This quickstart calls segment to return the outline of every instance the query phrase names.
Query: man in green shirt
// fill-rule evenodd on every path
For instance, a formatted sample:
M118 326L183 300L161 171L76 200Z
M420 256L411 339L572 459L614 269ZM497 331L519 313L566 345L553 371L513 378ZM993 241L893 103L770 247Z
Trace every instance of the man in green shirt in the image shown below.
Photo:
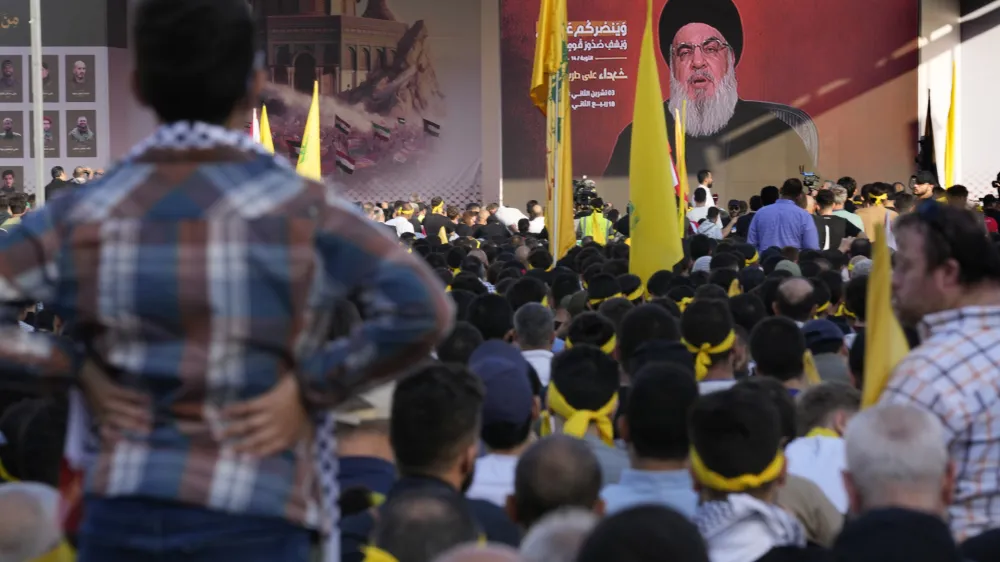
M832 189L834 196L834 208L833 215L841 217L847 220L853 225L864 233L864 224L860 217L844 208L848 196L847 189L839 185L835 185Z

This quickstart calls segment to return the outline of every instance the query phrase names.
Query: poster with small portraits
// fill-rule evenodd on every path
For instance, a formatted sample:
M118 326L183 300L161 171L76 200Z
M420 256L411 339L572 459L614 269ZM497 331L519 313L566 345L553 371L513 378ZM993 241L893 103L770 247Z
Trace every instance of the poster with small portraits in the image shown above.
M0 111L0 159L24 158L24 120L23 113L19 111Z
M60 138L59 131L61 131L59 116L59 111L43 111L43 129L45 153L45 158L60 158ZM29 125L27 129L29 132L29 153L31 158L35 158L34 127L30 125L33 123L35 113L33 111L29 113Z
M23 192L24 188L23 180L24 178L24 168L21 166L11 166L4 164L0 164L0 193L8 193L12 191Z
M0 52L0 104L5 103L18 103L23 101L23 78L24 74L22 65L24 58L19 55L10 55Z
M60 60L58 55L43 55L41 69L42 81L43 101L47 103L54 103L59 101L60 65ZM34 101L34 86L31 80L25 80L28 82L29 96L29 101ZM29 70L32 61L31 57L29 57Z
M93 128L97 125L96 110L71 110L66 112L67 146L66 157L73 158L79 158L83 157L92 158L97 157L97 131Z
M95 67L95 55L67 55L65 59L66 73L66 102L94 102L96 98L95 93L95 81L94 77Z

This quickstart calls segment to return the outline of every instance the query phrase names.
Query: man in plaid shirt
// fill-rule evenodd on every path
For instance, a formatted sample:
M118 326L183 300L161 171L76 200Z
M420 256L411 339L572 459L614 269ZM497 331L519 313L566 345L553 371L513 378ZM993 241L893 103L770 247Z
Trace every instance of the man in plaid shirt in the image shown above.
M1000 256L973 213L928 201L920 204L915 213L902 216L896 224L897 251L893 282L898 312L904 323L921 327L922 344L897 365L880 403L916 405L936 415L943 422L950 459L955 465L955 488L949 511L952 531L959 542L1000 526Z
M165 124L103 178L51 202L0 241L0 299L16 305L43 301L75 328L75 343L19 330L13 321L0 339L0 364L5 376L83 378L98 385L97 391L127 395L143 414L130 431L103 433L98 460L88 473L80 561L155 559L270 561L307 560L308 530L320 526L321 511L310 449L298 430L306 424L305 408L324 409L393 378L428 355L436 341L449 330L453 310L436 275L323 185L306 180L252 142L242 129L264 81L262 56L255 54L253 17L245 0L141 0L134 13L135 93ZM366 321L348 337L326 342L331 312L340 298L358 302Z

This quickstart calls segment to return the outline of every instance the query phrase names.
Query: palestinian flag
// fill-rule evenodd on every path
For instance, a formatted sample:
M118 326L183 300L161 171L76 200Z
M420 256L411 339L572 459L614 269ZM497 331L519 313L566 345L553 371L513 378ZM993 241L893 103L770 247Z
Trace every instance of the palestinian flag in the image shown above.
M400 125L405 125L406 123L406 119L402 117L400 117L397 119L397 123Z
M348 174L353 174L355 170L355 161L345 152L341 150L336 150L336 166Z
M391 136L391 132L390 129L382 125L373 122L372 124L376 137L385 140L389 140Z
M434 137L440 137L440 125L431 121L425 119L423 120L424 126L424 132Z
M346 135L351 133L352 127L345 121L339 117L335 116L335 126L338 131Z

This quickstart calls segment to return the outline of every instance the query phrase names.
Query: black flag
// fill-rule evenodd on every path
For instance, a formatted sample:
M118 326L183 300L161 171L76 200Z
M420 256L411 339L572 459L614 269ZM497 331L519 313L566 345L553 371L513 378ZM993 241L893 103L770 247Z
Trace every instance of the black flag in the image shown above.
M927 171L932 173L937 179L938 173L936 159L936 153L933 128L931 113L931 108L930 91L928 91L928 98L924 132L919 141L919 150L916 162L918 167L918 171Z

